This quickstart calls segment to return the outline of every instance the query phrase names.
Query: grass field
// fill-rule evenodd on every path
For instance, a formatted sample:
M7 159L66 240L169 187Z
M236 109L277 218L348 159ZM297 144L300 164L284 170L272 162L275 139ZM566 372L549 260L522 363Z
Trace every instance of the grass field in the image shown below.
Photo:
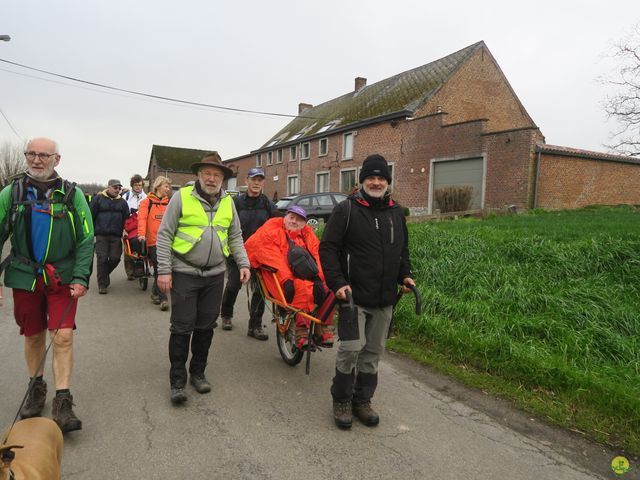
M389 341L390 348L406 353L480 388L510 398L523 408L544 416L555 423L583 432L590 437L635 454L640 453L640 211L627 207L593 207L576 211L539 212L523 215L426 223L410 225L411 255L416 279L422 293L424 313L420 318L413 314L411 300L403 300L396 309L397 336Z

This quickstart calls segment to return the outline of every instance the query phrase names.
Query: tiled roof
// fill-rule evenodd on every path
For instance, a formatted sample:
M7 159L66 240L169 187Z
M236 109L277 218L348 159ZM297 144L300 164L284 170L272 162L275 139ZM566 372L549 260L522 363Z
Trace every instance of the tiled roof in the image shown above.
M433 62L393 76L363 88L356 92L354 91L306 110L266 142L262 148L269 146L275 141L279 144L312 136L330 122L335 122L333 129L402 111L414 112L433 96L451 75L474 51L484 46L484 42L481 41ZM298 137L294 136L303 133Z
M157 163L159 169L167 170L177 172L191 172L190 166L204 157L210 150L187 149L185 148L157 145L153 145L151 156L155 156Z
M569 147L560 146L545 144L537 144L537 151L544 153L566 156L601 160L636 164L640 164L640 159L629 156L623 155L610 154L585 150Z

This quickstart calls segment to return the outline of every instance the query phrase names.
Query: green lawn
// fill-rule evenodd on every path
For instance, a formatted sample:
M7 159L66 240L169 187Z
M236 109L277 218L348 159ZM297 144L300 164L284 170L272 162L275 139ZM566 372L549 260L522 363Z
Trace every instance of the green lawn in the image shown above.
M410 225L410 247L415 276L423 297L423 316L415 317L410 299L402 300L395 312L397 337L389 341L390 348L409 354L471 384L512 399L523 408L545 416L555 423L585 432L589 437L640 454L640 211L628 207L594 208L575 211L539 212L523 215L414 224Z

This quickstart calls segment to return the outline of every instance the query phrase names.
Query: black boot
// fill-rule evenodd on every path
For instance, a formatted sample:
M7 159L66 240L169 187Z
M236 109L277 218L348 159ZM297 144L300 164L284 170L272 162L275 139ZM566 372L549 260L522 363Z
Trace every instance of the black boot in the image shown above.
M376 389L378 378L377 373L373 374L363 373L359 372L356 377L355 388L352 404L353 413L359 418L361 422L367 426L376 426L379 422L379 415L371 408L371 399Z
M187 375L186 364L189 352L190 335L183 335L172 333L169 340L169 356L171 365L170 369L171 397L172 403L177 404L186 401L186 395L184 392L184 388L187 382Z
M191 348L192 356L189 369L190 377L190 382L194 387L198 393L207 393L211 391L211 386L204 374L207 363L208 355L213 335L213 330L194 330L191 343Z
M354 371L348 374L343 373L336 369L331 389L331 393L333 398L333 405L334 421L339 428L346 429L350 428L352 424L351 403L353 395L354 379Z

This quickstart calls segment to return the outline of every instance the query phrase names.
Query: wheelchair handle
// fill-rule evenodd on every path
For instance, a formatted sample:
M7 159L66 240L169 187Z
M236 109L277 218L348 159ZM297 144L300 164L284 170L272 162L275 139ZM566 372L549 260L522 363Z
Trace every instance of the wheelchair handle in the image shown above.
M354 311L355 307L352 295L350 290L348 289L345 290L345 295L349 304L349 307L352 312Z
M145 240L141 240L139 241L140 245L140 254L144 257L148 256L147 255L147 251L146 238Z
M412 285L403 285L411 290L415 297L415 314L419 316L422 314L422 301L420 293L416 286ZM403 294L402 289L399 289L398 293L394 307L399 301Z
M419 291L415 285L408 285L408 287L413 293L415 297L415 314L419 316L420 315L422 314L422 301L421 296Z

